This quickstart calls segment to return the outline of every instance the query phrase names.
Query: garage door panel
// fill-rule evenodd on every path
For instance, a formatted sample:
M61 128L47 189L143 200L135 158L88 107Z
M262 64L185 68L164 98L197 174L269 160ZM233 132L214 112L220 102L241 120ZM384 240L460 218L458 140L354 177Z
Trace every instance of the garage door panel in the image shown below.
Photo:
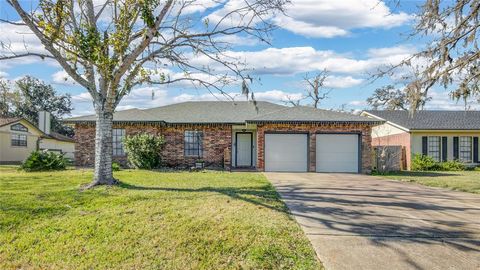
M265 134L265 171L278 171L303 172L307 171L307 150L308 136L305 134Z
M316 168L317 172L358 172L359 162L358 135L354 134L316 134Z

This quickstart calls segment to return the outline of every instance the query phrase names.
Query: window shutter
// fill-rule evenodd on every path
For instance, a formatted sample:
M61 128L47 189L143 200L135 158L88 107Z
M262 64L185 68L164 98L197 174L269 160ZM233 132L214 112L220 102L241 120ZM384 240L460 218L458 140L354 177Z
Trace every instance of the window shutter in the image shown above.
M447 145L448 137L442 137L442 161L445 162L447 161Z
M427 136L423 136L422 139L422 154L425 156L429 155L428 154L428 138Z
M479 137L473 137L473 149L474 147L473 154L473 159L474 163L479 163Z
M454 160L458 160L459 158L459 137L453 137L453 154Z

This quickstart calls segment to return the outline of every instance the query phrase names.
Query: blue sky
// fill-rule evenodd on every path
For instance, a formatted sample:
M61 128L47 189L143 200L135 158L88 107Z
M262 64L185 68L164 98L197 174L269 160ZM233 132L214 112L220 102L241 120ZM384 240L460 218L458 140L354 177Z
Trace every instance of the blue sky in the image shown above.
M326 109L339 108L343 105L348 109L359 110L366 108L365 99L370 96L374 89L392 82L387 78L373 82L369 81L369 74L384 65L397 62L423 47L422 39L406 39L414 22L413 14L422 1L401 1L401 6L395 7L389 6L393 1L382 2L377 0L344 0L340 1L322 0L293 0L292 5L287 8L287 16L279 16L274 19L279 28L272 33L272 47L251 40L243 41L239 38L232 50L254 69L253 76L258 79L251 86L257 99L283 103L288 97L297 98L303 95L306 87L301 79L307 74L312 75L325 69L329 71L329 77L326 84L331 91L330 98L322 103L321 107ZM26 75L35 76L54 86L59 92L72 94L75 109L73 115L92 113L93 108L85 90L72 82L55 62L31 58L0 63L0 76L10 80ZM140 86L122 101L118 109L154 107L177 102L192 100L216 100L208 91L183 84L158 87L146 85ZM27 43L30 51L41 50L41 44L27 30L0 23L0 40L12 44L12 48L19 51L24 48L23 42ZM463 105L449 99L447 90L437 86L430 93L433 99L428 105L428 109L463 109ZM15 15L3 0L0 0L0 17L15 20ZM238 84L228 88L228 92L234 95L241 93ZM222 6L204 10L205 14L218 12L222 12ZM471 102L474 108L478 108L478 103ZM200 0L208 5L209 0ZM235 99L242 100L245 98L240 96ZM152 99L152 92L156 93Z

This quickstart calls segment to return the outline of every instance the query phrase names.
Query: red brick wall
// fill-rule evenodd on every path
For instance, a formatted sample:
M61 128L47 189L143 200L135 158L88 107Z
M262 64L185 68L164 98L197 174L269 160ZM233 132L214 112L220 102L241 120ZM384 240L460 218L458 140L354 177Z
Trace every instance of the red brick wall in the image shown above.
M407 131L402 133L374 138L372 138L372 146L402 146L405 148L406 160L407 169L410 170L411 162L411 140L410 135Z
M224 160L225 153L231 153L232 137L232 129L230 125L179 125L164 127L155 124L137 125L128 124L130 125L114 125L114 128L125 128L127 136L143 132L158 135L163 135L166 141L162 154L162 159L164 164L170 166L191 166L197 158L184 156L184 130L202 130L204 133L203 147L204 151L203 159L207 166L212 166L221 167L230 162ZM266 124L264 125L258 125L257 136L257 148L258 158L257 167L260 171L264 169L264 133L270 131L287 131L308 132L310 135L310 143L309 170L314 172L316 168L316 157L315 153L316 145L316 136L313 136L318 132L349 132L362 134L362 172L367 173L371 171L371 126L360 124L340 124L334 125L312 124ZM77 166L93 166L94 162L95 132L94 125L78 124L75 126L76 132L76 150L75 157ZM115 161L126 164L126 157L114 157Z
M330 132L334 133L339 132L348 132L361 134L362 142L361 148L362 154L362 173L370 173L372 168L371 151L371 128L369 125L361 124L334 124L336 125L328 124L266 124L257 126L257 140L258 148L257 167L259 170L263 170L265 165L264 158L264 153L265 133L282 131L287 132L305 132L310 134L309 149L309 171L314 172L316 171L316 133L326 132Z
M75 154L74 152L76 166L93 166L94 162L95 144L95 125L79 124L75 124L75 137L74 135L75 142Z
M120 125L116 124L113 128L124 128L127 136L141 133L145 133L164 136L166 142L162 151L162 162L168 166L191 166L199 158L193 157L184 157L184 130L200 130L204 132L203 148L204 150L202 158L208 166L222 167L224 163L224 151L231 151L231 137L232 131L230 125L180 125L165 127L155 124L147 124L143 125L137 124ZM78 124L74 127L76 132L75 138L76 148L75 158L77 166L93 166L94 162L95 134L95 129L94 125ZM127 165L127 156L122 157L114 157L114 161Z
M193 157L185 157L184 152L184 130L199 130L203 131L203 159L207 166L223 167L223 158L225 149L230 149L232 144L231 137L232 131L230 125L214 125L210 126L206 125L184 125L180 126L165 127L162 131L166 142L162 154L163 159L166 165L171 166L178 166L187 165L191 166L199 158Z

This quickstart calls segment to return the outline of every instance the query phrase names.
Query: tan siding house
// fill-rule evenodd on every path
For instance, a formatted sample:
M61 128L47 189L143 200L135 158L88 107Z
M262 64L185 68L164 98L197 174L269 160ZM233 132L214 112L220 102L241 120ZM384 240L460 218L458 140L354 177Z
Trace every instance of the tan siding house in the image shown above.
M73 140L67 137L54 133L47 134L28 121L22 118L10 118L0 117L0 164L13 164L22 162L31 152L38 149L42 150L46 150L64 153L67 158L74 158L74 144Z
M422 154L430 156L439 161L446 161L457 160L464 163L469 166L476 166L480 165L479 157L480 147L479 143L480 131L480 112L476 111L418 111L412 117L407 111L364 111L361 115L386 121L385 123L372 128L372 147L385 146L401 146L405 148L407 169L410 169L411 163L411 157L416 154Z

